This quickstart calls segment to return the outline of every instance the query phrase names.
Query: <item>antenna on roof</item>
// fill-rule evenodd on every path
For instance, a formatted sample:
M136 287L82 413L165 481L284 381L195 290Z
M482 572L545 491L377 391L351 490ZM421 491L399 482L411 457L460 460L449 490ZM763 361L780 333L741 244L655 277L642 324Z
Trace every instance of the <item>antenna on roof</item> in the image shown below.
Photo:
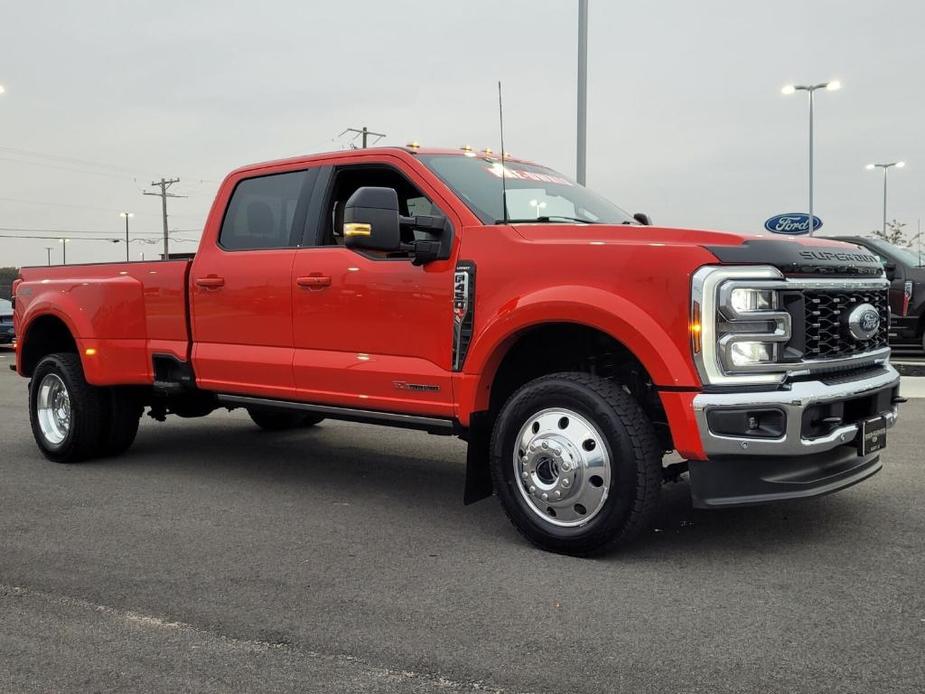
M498 84L499 118L500 134L500 155L501 171L503 222L507 225L508 219L508 210L506 200L506 181L505 158L505 152L503 134L503 113L502 84L499 79Z

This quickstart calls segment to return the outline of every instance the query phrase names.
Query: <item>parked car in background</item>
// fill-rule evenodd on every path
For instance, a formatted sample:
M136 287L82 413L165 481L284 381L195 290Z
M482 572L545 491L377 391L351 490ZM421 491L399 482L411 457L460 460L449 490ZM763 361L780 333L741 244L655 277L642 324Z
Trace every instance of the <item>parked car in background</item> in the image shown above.
M889 338L891 346L907 346L912 344L925 349L925 264L918 253L906 248L902 248L881 239L853 236L851 237L833 237L839 240L855 244L870 251L879 257L884 266L887 278L891 281L890 296L890 306L892 315L889 334Z
M11 302L4 299L0 299L0 344L9 344L13 342L15 336L13 322L13 308Z

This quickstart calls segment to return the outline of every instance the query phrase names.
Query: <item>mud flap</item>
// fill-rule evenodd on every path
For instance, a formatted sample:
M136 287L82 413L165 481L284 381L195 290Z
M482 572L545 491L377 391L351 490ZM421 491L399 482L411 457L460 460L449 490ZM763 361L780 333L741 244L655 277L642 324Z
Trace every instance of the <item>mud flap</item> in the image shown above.
M472 413L467 439L468 443L467 452L466 477L463 504L468 505L493 495L493 487L489 465L491 426L491 420L488 412Z

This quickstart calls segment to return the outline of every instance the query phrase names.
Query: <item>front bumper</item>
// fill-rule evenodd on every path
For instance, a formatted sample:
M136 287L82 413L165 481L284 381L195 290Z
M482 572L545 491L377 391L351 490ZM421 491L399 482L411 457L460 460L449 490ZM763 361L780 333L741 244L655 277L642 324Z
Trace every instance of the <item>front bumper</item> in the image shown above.
M817 379L791 383L787 389L763 392L700 393L693 400L694 414L707 460L689 462L693 504L700 508L744 505L824 494L849 486L880 470L879 451L862 457L857 446L862 419L883 414L888 428L896 424L897 410L894 400L898 397L899 374L888 364L862 377L827 377L821 374ZM755 431L753 435L716 433L717 414L746 413L753 410L758 412L779 411L776 421L780 431ZM820 423L819 419L830 419L829 423Z

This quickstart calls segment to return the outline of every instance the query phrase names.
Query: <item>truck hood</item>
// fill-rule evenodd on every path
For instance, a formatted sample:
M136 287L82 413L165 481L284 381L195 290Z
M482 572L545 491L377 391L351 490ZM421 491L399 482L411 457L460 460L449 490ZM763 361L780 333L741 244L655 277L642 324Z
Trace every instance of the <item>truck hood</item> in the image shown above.
M817 275L834 277L883 275L882 265L876 256L854 245L822 237L783 237L770 234L749 234L721 231L629 225L518 224L513 225L517 233L528 241L552 244L632 245L665 246L699 246L709 251L722 264L753 264L774 265L786 275Z

